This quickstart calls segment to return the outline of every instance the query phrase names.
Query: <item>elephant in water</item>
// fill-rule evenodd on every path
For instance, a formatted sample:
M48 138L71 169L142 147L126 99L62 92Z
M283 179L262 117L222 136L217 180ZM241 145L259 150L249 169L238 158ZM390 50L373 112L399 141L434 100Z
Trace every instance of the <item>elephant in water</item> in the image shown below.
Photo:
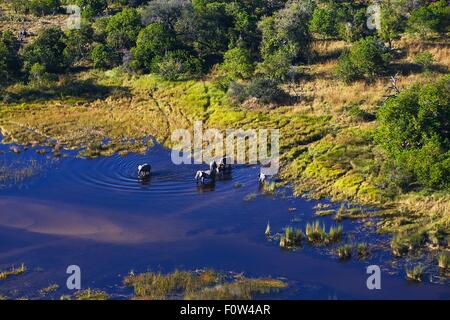
M140 179L144 179L149 177L151 172L151 167L148 163L141 165L138 166L138 176Z
M197 185L200 181L202 184L209 183L214 183L216 178L217 170L218 172L218 167L217 163L214 161L210 163L210 168L209 170L201 171L197 171L195 178Z

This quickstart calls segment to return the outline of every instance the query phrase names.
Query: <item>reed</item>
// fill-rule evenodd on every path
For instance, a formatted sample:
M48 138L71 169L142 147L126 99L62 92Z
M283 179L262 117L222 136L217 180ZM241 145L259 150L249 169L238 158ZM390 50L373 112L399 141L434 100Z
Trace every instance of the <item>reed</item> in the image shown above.
M351 257L352 246L349 244L344 244L346 245L339 246L336 250L336 254L340 260L349 260Z
M12 267L11 270L5 271L0 272L0 280L4 280L12 276L15 276L20 275L26 272L27 270L26 266L22 263L18 268Z
M317 244L320 244L326 241L327 237L326 230L325 232L325 227L318 222L320 221L316 221L310 225L309 222L306 226L305 233L307 238L309 242Z
M444 251L440 253L437 258L439 268L443 269L445 270L449 268L450 264L450 254Z
M422 281L424 276L425 268L423 265L416 265L416 266L410 269L408 267L406 270L406 276L408 280L417 281L415 282L420 282Z

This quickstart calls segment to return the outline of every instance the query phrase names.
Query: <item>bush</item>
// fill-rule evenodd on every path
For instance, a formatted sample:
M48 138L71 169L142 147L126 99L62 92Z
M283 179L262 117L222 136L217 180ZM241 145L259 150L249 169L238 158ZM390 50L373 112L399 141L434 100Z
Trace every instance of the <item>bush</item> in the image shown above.
M160 75L164 78L168 80L185 80L190 78L197 77L201 72L201 64L200 60L192 55L188 52L183 50L177 50L166 53L164 57L157 63L158 73Z
M27 6L31 13L35 15L42 16L51 14L55 14L59 11L60 7L61 4L59 0L31 0L27 5Z
M8 82L11 78L18 74L20 67L21 62L19 58L18 52L20 47L20 44L15 36L10 32L6 31L1 33L0 34L0 84L4 84Z
M94 32L93 28L89 25L83 24L80 29L70 30L67 35L65 55L67 56L69 61L78 61L83 60L91 56L91 52Z
M65 34L60 29L55 27L41 30L34 42L24 48L23 57L25 70L29 71L34 64L39 64L45 67L46 72L55 73L62 71L67 68L69 64L64 54L66 38Z
M323 7L317 7L314 11L309 27L311 32L318 34L324 37L335 37L337 34L336 16L335 12L335 8Z
M441 0L418 8L412 12L407 22L408 26L408 31L419 35L422 37L426 37L434 33L437 33L442 35L449 31L450 9L448 5L446 0Z
M125 8L121 11L110 18L106 27L107 37L107 41L109 45L113 48L120 49L128 49L135 45L135 43L141 29L141 18L139 13L134 9Z
M431 53L427 52L423 52L416 55L413 62L421 67L423 70L428 71L429 71L434 62L433 60L433 56Z
M136 47L131 50L133 57L132 65L134 69L149 72L158 70L157 64L161 61L167 51L172 51L177 48L177 44L173 35L165 28L163 24L157 23L152 23L140 31L136 43Z
M108 46L103 44L98 44L94 46L91 55L94 67L102 69L111 68L120 64L121 60L121 54L114 50Z
M386 71L390 59L390 55L383 43L374 37L368 37L358 41L358 42L353 45L349 52L343 53L339 60L339 61L336 71L338 77L347 83L359 79L373 80L376 76L380 75Z
M226 77L231 80L245 79L249 79L253 74L254 69L254 65L249 50L241 48L233 48L224 53L224 62L220 65L220 69L224 72Z
M101 13L107 8L108 4L107 0L77 0L76 3L78 5L82 8L82 16L89 19L99 15Z
M380 124L376 137L377 141L394 161L399 171L406 171L414 180L409 183L417 182L423 186L438 189L445 189L450 187L450 75L437 82L421 86L417 85L410 89L402 92L395 98L389 99L377 114Z

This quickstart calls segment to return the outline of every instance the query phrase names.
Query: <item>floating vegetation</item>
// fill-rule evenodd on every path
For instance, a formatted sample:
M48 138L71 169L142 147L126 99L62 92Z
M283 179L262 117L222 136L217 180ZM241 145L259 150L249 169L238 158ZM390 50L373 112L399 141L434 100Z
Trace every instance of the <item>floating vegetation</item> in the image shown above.
M315 208L313 209L318 210L327 209L331 208L331 204L323 203L319 203L313 207Z
M357 246L358 259L361 260L362 260L366 259L369 255L370 254L368 246L366 243L359 243Z
M285 229L285 233L280 238L280 247L285 248L289 248L294 247L300 245L302 239L305 237L302 231L299 229L291 227L286 227Z
M255 193L251 193L249 194L244 197L244 201L246 202L250 202L256 200L257 196L257 194Z
M47 287L40 290L40 294L45 295L56 291L61 287L57 284L52 284Z
M236 182L234 185L234 188L238 189L242 187L242 184L240 182Z
M336 250L336 254L340 260L347 260L351 258L351 256L352 246L349 244L344 244L346 245L339 246Z
M437 258L439 268L443 269L445 270L449 268L450 264L450 254L444 251L440 253Z
M403 233L398 233L394 235L391 241L391 248L393 256L399 257L404 255L421 247L425 242L425 233L421 232L416 232L409 235L402 232Z
M177 271L167 274L155 273L149 272L137 275L131 274L124 279L125 285L133 287L134 291L134 299L145 300L188 299L202 300L221 299L250 299L254 298L255 294L263 294L282 289L288 287L284 281L269 278L255 279L250 279L240 276L231 278L212 270L202 270L200 271Z
M425 269L424 266L420 265L418 265L411 269L406 268L406 276L408 280L417 281L417 282L421 282L423 278Z
M335 213L335 210L331 210L333 209L329 210L319 210L315 211L315 215L318 216L322 217L325 216L329 216Z
M344 218L346 210L345 204L342 204L340 208L337 212L334 218L336 221L340 221Z
M17 268L13 267L8 271L4 271L0 272L0 280L4 280L12 276L15 276L20 275L26 272L27 269L25 265L23 264Z
M89 288L88 289L76 292L75 295L75 299L78 300L106 300L108 299L108 295L106 292L98 290L94 290Z

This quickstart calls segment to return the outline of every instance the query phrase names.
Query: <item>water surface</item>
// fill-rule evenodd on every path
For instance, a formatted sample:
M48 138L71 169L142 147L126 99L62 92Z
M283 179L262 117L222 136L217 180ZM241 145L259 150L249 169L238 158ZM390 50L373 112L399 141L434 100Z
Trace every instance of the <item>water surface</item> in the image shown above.
M204 166L185 165L177 166L172 164L169 150L157 145L145 155L111 156L91 160L77 158L75 152L65 152L65 156L58 158L38 154L32 147L16 155L9 150L9 146L1 145L0 165L20 167L36 160L37 174L21 183L9 184L0 189L0 270L24 262L30 270L23 275L0 281L0 293L9 297L24 297L39 298L38 290L57 282L62 288L48 297L58 298L62 294L71 294L65 287L67 265L79 265L82 271L82 286L105 290L116 298L128 298L132 291L122 286L122 278L132 270L136 272L153 271L171 272L176 269L190 270L208 268L224 271L243 272L249 277L273 276L287 279L290 288L269 297L276 299L397 299L401 298L450 299L449 283L439 284L430 283L412 284L405 280L403 268L396 268L389 254L381 248L389 241L388 237L374 235L372 229L359 222L344 221L344 231L348 239L355 242L366 241L376 244L373 254L367 261L340 262L325 248L313 248L306 245L294 252L281 250L277 243L268 241L263 234L268 220L275 232L290 224L304 228L306 223L315 220L313 207L319 202L294 197L288 188L278 192L276 196L261 194L257 180L258 166L236 166L231 179L217 182L214 188L199 188L193 180L195 172ZM371 291L366 288L366 267L371 264L382 265L382 290ZM146 162L153 166L151 181L144 182L137 180L136 166ZM256 201L246 202L243 198L250 193L258 193ZM331 218L319 218L328 227L336 223ZM337 209L341 204L333 204Z

